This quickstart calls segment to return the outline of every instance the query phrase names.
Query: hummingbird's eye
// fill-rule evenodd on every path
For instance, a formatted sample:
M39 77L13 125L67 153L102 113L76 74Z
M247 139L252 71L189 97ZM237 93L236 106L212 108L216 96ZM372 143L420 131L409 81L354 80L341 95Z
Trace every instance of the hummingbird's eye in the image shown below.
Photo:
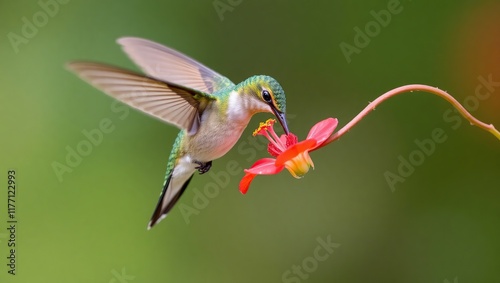
M270 93L266 90L263 90L262 93L262 97L264 101L269 103L273 101L272 100Z

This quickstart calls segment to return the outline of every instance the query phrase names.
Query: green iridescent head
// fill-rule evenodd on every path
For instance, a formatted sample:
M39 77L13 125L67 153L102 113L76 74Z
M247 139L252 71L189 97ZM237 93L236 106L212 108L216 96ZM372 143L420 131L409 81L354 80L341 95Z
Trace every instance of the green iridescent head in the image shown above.
M279 83L273 78L269 76L263 75L257 75L259 76L254 76L246 80L247 86L251 88L251 93L256 96L260 100L267 104L271 109L287 134L289 133L288 129L285 115L286 111L286 97L283 89Z

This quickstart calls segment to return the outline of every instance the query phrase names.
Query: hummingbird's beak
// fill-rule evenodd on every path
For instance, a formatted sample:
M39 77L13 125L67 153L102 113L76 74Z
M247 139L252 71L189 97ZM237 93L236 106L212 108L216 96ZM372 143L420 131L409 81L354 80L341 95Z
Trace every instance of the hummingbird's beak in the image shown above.
M283 128L284 131L288 136L289 132L286 119L286 114L282 112L279 111L273 107L271 107L273 111L279 122Z

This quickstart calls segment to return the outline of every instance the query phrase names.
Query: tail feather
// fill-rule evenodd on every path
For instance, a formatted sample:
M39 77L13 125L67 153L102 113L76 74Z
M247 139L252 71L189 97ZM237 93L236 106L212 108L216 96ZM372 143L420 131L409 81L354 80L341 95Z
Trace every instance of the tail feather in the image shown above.
M147 229L149 230L164 218L166 217L168 212L173 208L175 204L179 199L189 184L194 174L193 174L182 184L181 188L176 190L173 186L174 182L173 181L173 174L170 174L165 183L157 205L149 223Z

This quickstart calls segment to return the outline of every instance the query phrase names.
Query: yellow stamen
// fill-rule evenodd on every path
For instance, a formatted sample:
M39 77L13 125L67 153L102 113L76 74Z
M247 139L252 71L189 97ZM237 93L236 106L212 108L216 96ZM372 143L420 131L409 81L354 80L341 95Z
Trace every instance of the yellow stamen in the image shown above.
M260 122L259 127L253 132L253 136L255 136L259 134L262 134L262 132L268 130L268 128L272 127L275 122L275 120L273 119L269 119L265 122Z

